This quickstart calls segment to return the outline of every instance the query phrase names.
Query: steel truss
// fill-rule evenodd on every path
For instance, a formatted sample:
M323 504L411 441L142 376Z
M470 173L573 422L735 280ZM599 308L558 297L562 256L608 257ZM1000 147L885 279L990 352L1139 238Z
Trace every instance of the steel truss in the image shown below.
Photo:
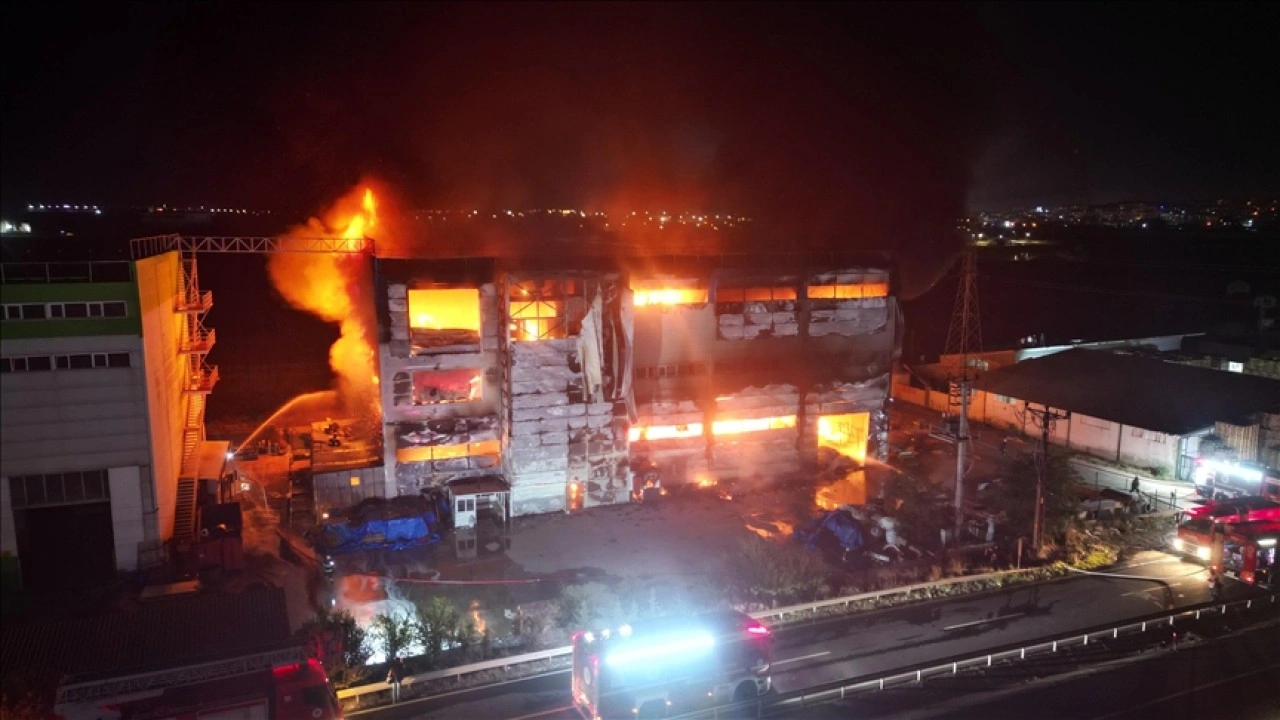
M291 236L248 237L228 236L188 236L172 234L138 238L131 241L132 257L138 259L173 251L186 252L197 252L259 254L264 253L295 252L358 254L364 253L373 254L375 245L372 239L367 237L353 238L330 236L297 237Z
M213 662L168 669L122 677L68 684L60 688L57 697L57 704L81 703L123 694L140 692L211 681L270 669L277 665L304 662L305 656L301 647L289 647Z

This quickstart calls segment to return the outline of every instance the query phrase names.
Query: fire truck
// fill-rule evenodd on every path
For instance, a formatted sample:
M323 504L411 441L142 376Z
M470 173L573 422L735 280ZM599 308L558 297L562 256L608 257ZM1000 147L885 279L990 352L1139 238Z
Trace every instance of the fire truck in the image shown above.
M1193 479L1197 492L1202 498L1218 500L1252 496L1260 496L1280 501L1280 477L1273 471L1256 464L1201 457L1196 459L1193 474Z
M1188 519L1180 524L1172 541L1172 547L1177 552L1207 563L1210 559L1214 529L1220 525L1280 521L1280 502L1260 497L1245 497L1222 501L1209 501L1186 511Z
M1210 553L1209 566L1212 573L1235 578L1246 583L1272 587L1277 583L1277 543L1280 539L1280 522L1264 521L1245 523L1215 525Z
M71 682L60 687L53 717L59 720L97 720L101 718L121 720L341 720L343 715L335 693L320 663L313 659L298 658L272 664L268 653L184 668L171 668L150 673L95 681Z
M771 631L759 622L740 612L725 611L639 622L611 629L576 632L572 642L572 695L574 705L585 720L613 720L617 718L648 718L687 713L713 705L752 700L770 690Z

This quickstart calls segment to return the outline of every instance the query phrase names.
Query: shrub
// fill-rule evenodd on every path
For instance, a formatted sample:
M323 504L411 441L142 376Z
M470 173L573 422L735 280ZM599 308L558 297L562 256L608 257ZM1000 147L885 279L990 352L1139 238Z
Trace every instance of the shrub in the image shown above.
M819 554L807 551L798 545L787 542L770 541L756 536L748 536L741 539L737 551L731 554L724 585L742 601L764 603L772 606L791 601L798 602L808 600L816 596L826 577L827 568Z
M322 663L331 682L338 688L346 687L359 681L364 676L364 667L371 653L369 648L365 631L358 626L353 616L347 611L335 613L325 612L305 623L300 631L311 654Z
M570 585L561 590L559 601L560 605L557 620L562 627L570 630L594 627L606 627L621 622L625 622L618 598L606 585L599 583L587 583L582 585Z

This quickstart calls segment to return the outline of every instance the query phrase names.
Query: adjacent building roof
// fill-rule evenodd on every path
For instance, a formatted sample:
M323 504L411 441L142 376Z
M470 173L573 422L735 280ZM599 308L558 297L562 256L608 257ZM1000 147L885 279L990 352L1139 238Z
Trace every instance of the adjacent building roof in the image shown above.
M1260 377L1183 365L1147 357L1093 350L1075 349L1029 360L989 372L976 383L981 390L1149 430L1180 435L1212 427L1217 420L1246 425L1254 413L1280 411L1280 381Z
M6 668L24 668L23 675L55 682L66 676L114 676L238 656L288 645L292 642L283 589L271 587L234 594L216 594L143 602L138 608L71 620L50 621L5 627L0 646L0 665Z

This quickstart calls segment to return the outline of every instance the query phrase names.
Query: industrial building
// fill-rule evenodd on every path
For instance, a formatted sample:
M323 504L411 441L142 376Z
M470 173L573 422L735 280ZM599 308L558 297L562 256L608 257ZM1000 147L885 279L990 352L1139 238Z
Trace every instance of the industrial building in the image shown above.
M167 541L189 542L193 537L200 494L216 494L227 470L227 445L204 441L204 401L218 377L203 361L216 339L201 320L212 306L211 293L199 289L195 258L168 253L130 262L127 258L107 260L82 243L74 247L43 238L23 244L7 242L0 270L0 298L4 311L0 329L0 485L0 548L6 589L65 590L111 583L118 573L165 563Z
M584 256L555 266L530 257L379 258L375 264L386 495L416 494L428 488L448 487L460 526L487 508L507 517L628 502L647 485L739 481L792 475L816 459L821 445L861 461L870 447L885 451L890 370L899 348L901 320L887 264L829 257L817 262L800 254Z

